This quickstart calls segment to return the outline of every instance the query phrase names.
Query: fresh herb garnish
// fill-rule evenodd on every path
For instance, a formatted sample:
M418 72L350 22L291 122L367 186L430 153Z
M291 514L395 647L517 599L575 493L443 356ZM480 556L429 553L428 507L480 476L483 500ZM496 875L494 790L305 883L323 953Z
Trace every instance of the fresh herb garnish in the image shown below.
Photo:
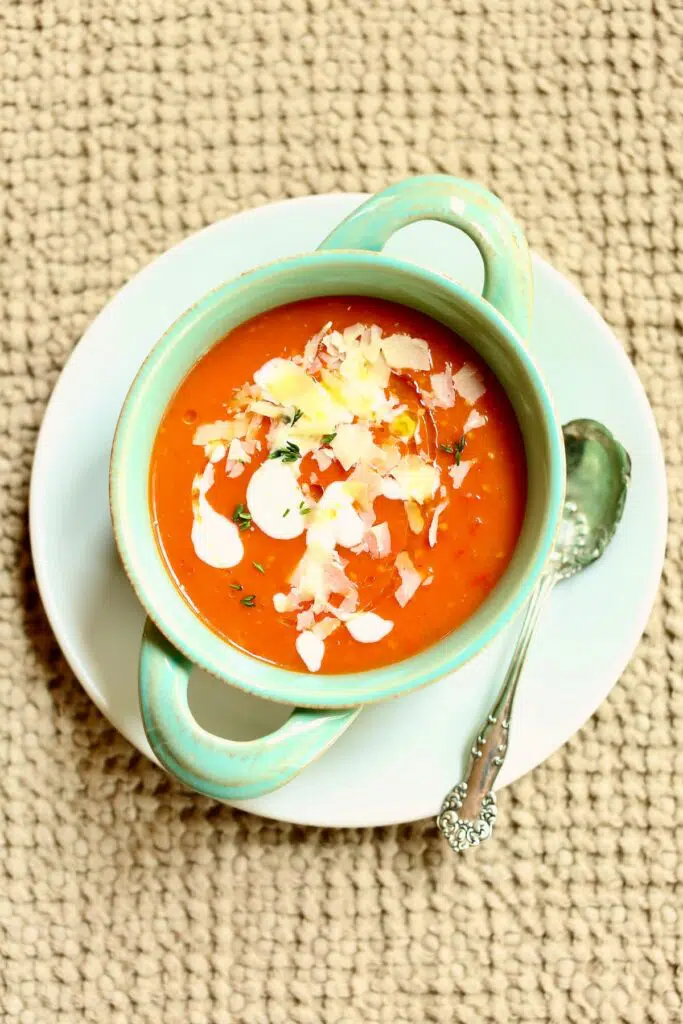
M283 513L283 518L287 516L289 514L290 510L288 507Z
M269 456L269 459L281 458L284 463L293 462L302 457L299 447L295 444L288 441L284 448L279 448L272 451Z
M232 516L232 521L238 526L241 531L245 531L251 526L252 522L251 514L246 510L244 504L238 504L235 509Z
M297 423L299 419L303 416L303 412L300 408L295 408L294 413L290 416L286 414L282 418L286 424L293 425Z
M299 511L302 516L310 513L311 509L310 507L306 506L304 501L302 501L299 506Z
M455 458L455 464L460 466L461 456L466 443L466 436L463 434L460 439L452 444L443 443L438 446L440 450L448 454L453 454Z
M256 598L256 594L249 594L241 599L240 603L246 607L250 608L254 607Z
M337 435L337 431L322 436L321 441L322 445L330 445Z
M265 569L262 564L259 563L255 561L252 561L252 564L255 569L259 572L263 574L265 573Z
M241 584L237 582L235 582L230 584L230 588L236 591L241 591L243 588Z

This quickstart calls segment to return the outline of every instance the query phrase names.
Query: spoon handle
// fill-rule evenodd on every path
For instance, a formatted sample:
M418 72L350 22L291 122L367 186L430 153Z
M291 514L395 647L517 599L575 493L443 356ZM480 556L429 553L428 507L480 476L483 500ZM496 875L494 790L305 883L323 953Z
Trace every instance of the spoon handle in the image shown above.
M455 853L477 845L491 835L497 814L496 801L492 789L507 752L510 721L517 686L542 605L557 579L556 572L551 569L540 578L528 603L515 649L504 681L492 710L478 732L472 748L466 779L453 787L447 795L437 818L437 826Z

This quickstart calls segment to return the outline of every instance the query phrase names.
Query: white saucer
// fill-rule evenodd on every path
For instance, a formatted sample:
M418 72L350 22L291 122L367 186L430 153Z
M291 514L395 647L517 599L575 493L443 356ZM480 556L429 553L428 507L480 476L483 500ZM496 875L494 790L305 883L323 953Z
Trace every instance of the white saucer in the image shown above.
M143 614L117 561L110 526L107 491L108 458L117 415L139 365L162 332L184 309L217 284L262 262L311 249L365 197L359 194L300 198L245 212L201 231L162 256L128 283L91 325L61 375L44 417L33 469L30 510L31 544L39 586L50 622L71 667L101 711L143 754L153 757L143 732L137 701L137 661ZM624 443L633 460L632 484L622 524L603 560L580 577L557 588L539 624L517 699L509 754L498 784L508 784L544 760L570 737L595 710L621 675L644 629L662 570L666 528L666 487L664 462L652 414L636 373L605 323L579 293L544 261L534 257L536 296L532 349L551 387L562 422L585 415L601 420ZM239 806L276 819L327 826L380 825L434 816L446 792L462 775L466 750L499 685L514 638L514 628L458 673L412 695L368 709L324 757L279 791ZM286 708L258 700L197 672L189 697L200 723L223 735L246 739L270 731L286 718ZM479 255L466 237L442 224L424 223L406 228L392 239L387 250L453 276L479 290L484 275Z

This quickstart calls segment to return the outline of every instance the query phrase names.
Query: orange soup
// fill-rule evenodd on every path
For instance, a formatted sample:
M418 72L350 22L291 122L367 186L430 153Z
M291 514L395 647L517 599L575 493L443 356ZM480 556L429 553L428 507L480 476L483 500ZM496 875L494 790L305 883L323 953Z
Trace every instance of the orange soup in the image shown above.
M468 344L440 323L401 305L365 297L327 297L303 301L269 311L236 328L193 367L167 408L154 443L150 474L150 502L160 548L173 580L198 616L217 634L254 656L289 669L332 673L372 669L416 654L457 628L475 611L503 575L518 540L526 503L526 472L523 443L512 407L497 379Z

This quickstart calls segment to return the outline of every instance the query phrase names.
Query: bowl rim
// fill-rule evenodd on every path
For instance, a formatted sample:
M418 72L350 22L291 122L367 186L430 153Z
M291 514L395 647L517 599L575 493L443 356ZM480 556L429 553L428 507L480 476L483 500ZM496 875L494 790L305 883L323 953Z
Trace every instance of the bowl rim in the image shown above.
M187 308L162 334L141 364L127 392L116 425L109 466L109 505L115 543L125 572L145 612L177 650L198 667L228 683L261 698L306 707L336 709L377 702L412 692L461 667L488 646L515 616L530 595L548 559L559 526L564 497L565 469L562 432L550 393L535 362L511 324L490 303L448 276L378 252L363 250L321 250L268 262L219 284ZM512 589L496 614L467 643L446 654L443 646L460 631L462 626L437 643L401 661L375 669L336 674L296 672L257 658L216 634L190 606L172 580L158 546L148 508L149 530L157 559L175 595L175 610L185 609L185 625L178 626L177 617L169 614L140 570L135 535L137 527L125 509L127 453L135 438L135 425L140 405L135 403L163 355L188 332L198 328L202 319L228 300L233 289L261 284L267 288L267 277L275 271L300 272L313 260L325 262L330 267L351 262L384 268L449 293L449 298L472 308L508 347L522 370L543 413L541 418L549 457L548 499L534 549L517 587ZM415 674L411 669L422 658L441 649L441 656ZM210 652L218 646L229 665L227 669ZM468 624L484 609L488 599L467 620ZM173 385L176 390L184 377L180 375ZM187 612L194 626L187 629ZM343 681L354 680L352 691ZM167 400L159 412L159 420L167 406Z

